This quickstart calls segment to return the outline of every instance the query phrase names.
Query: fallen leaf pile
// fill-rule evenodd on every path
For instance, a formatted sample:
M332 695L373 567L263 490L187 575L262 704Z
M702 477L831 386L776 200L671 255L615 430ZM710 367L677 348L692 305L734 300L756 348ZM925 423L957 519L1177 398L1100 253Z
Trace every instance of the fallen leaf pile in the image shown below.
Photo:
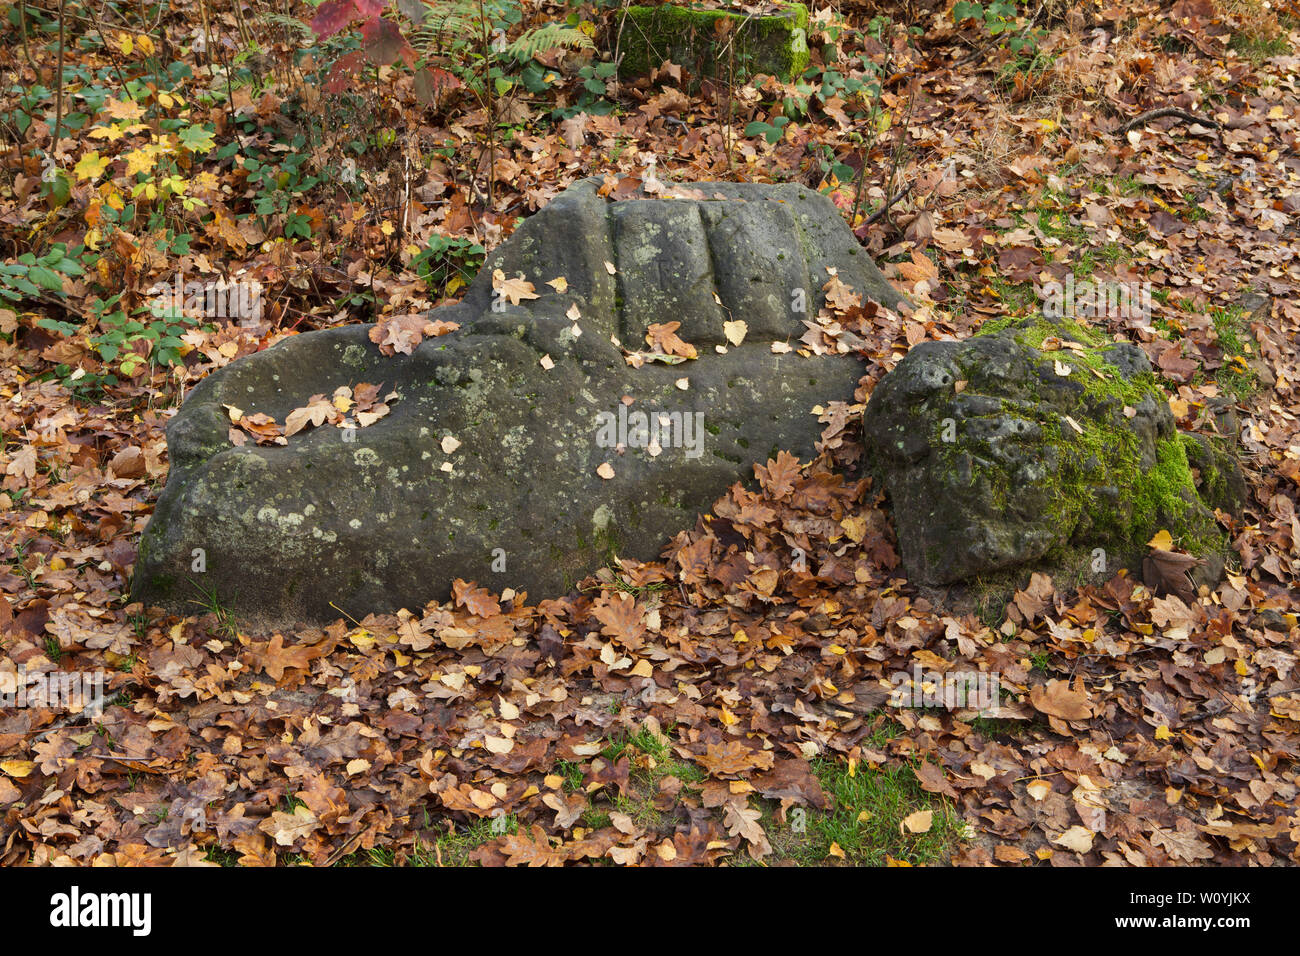
M250 434L258 445L286 445L289 438L308 428L329 424L345 429L363 428L373 424L390 412L389 402L395 402L400 396L394 391L381 401L377 398L383 386L361 383L353 387L340 385L329 399L322 393L310 397L306 405L292 410L286 415L283 428L268 414L259 412L249 414L234 406L225 406L233 426L229 431L229 440L236 446L243 446Z

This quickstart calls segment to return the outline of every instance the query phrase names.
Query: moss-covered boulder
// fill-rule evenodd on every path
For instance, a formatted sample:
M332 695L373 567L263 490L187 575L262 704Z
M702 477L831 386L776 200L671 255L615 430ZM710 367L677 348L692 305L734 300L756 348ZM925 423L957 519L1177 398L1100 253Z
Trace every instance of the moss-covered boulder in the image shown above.
M606 201L590 179L572 187L523 224L492 255L462 302L436 310L432 317L461 325L457 331L421 342L412 354L384 356L370 339L371 325L354 325L295 336L212 374L195 388L167 428L171 473L140 546L133 591L135 599L189 613L212 592L248 626L269 626L418 607L447 595L454 578L528 592L533 600L559 596L612 554L650 560L731 485L780 449L810 457L821 429L811 408L833 400L851 401L863 367L851 354L804 357L771 346L798 340L823 302L828 266L852 288L890 306L900 301L826 197L798 185L702 183L683 197ZM231 442L231 408L284 421L311 398L364 382L397 393L388 416L352 432L326 425L297 432L282 446ZM650 327L671 324L699 357L645 356ZM513 305L493 287L497 271L520 293L520 276L536 290Z
M694 86L702 76L729 76L740 82L756 74L769 74L788 81L800 75L810 64L807 42L808 10L802 3L784 3L773 15L757 16L725 10L691 8L672 4L629 7L619 41L621 60L618 73L625 78L642 75L668 61L688 69Z
M1111 342L1080 324L1036 319L994 328L963 342L921 342L878 384L864 412L864 439L891 504L902 558L911 576L923 584L947 584L1033 563L1081 580L1136 566L1156 532L1167 529L1178 546L1204 557L1217 575L1227 543L1196 482L1220 505L1231 504L1243 486L1232 455L1179 432L1146 355L1133 344Z

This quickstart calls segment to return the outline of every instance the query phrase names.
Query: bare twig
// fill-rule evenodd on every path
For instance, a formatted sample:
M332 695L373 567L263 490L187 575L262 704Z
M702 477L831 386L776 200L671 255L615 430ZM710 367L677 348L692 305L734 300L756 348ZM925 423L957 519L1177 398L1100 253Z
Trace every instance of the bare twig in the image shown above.
M56 117L51 144L51 155L56 156L57 152L63 112L64 60L65 49L64 16L65 0L60 0L59 7L59 31L56 88Z
M1174 117L1189 123L1196 123L1218 129L1222 129L1222 124L1210 118L1198 115L1176 107L1164 107L1147 111L1126 123L1116 130L1116 135L1123 135L1132 129L1152 120L1169 117Z
M915 180L897 193L887 199L885 203L876 211L864 221L863 225L869 225L875 222L887 213L890 208L896 203L911 193L915 186Z
M916 83L909 83L907 104L902 124L896 137L890 159L890 166L886 189L886 195L894 187L899 167L901 166L906 145L907 132L912 118L916 97ZM868 223L873 222L882 215L887 215L893 203L911 191L912 183L909 186L887 202L872 216Z
M860 163L854 186L854 202L849 219L851 224L856 222L863 195L867 164L879 138L879 119L884 79L890 73L892 66L893 47L891 30L887 37L885 62L877 74L876 94L872 102L869 116L867 122L870 129L870 139L859 151Z
M24 55L33 72L40 75L30 49L30 43L29 30L26 15L26 0L21 0L17 5L20 19L20 28L22 36L22 47Z
M962 59L954 63L950 69L956 69L981 59L986 52L995 44L996 40L992 40L979 47ZM959 36L958 39L964 39Z

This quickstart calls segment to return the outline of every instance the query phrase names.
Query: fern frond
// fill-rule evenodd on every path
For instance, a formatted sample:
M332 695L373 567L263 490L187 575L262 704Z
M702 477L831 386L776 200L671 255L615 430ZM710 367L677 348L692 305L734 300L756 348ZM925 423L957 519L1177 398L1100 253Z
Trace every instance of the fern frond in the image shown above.
M427 15L425 21L410 33L410 43L418 51L427 54L441 47L447 39L473 37L479 35L480 27L476 14L467 3L457 3L447 7L441 7Z
M590 37L581 31L561 23L551 23L535 28L529 29L508 45L506 53L522 59L531 59L536 53L560 47L586 49L594 46Z
M308 24L294 17L272 12L264 12L257 18L259 22L274 26L278 26L296 34L301 38L305 39L313 36L313 31Z

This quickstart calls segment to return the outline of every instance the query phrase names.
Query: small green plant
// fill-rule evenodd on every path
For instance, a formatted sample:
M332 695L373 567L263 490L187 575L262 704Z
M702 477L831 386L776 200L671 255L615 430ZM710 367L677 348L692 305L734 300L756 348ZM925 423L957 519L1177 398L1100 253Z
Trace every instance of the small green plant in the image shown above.
M115 371L84 377L64 367L63 376L69 380L79 380L81 385L115 385L120 376L131 379L144 365L175 366L182 363L183 336L187 326L198 325L197 319L150 304L136 308L130 317L119 305L123 294L119 293L104 299L97 297L89 303L93 320L90 326L99 332L89 336L89 342L106 365ZM70 322L43 317L36 325L72 337L83 331L82 327Z
M564 789L569 792L575 792L581 790L585 776L580 763L573 761L561 760L556 763L554 771L564 779Z
M1021 24L1016 4L1007 0L993 0L988 4L959 0L954 5L952 13L954 22L959 25L971 21L980 26L991 38L1002 38L1001 44L1013 54L1034 55L1044 32Z
M613 111L616 104L607 94L607 82L615 78L618 65L612 61L586 63L578 69L578 77L581 81L574 104L570 106L557 108L554 112L557 118L567 118L582 112L594 115L604 115ZM529 74L526 70L522 78L526 88L531 92L537 92L529 81Z
M507 36L522 20L522 12L518 4L503 0L451 0L447 2L425 4L410 33L412 46L425 62L445 67L466 87L481 95L506 96L518 81L517 71L531 62L537 53L556 48L590 49L593 45L588 31L572 16L566 22L552 22L524 30L512 40Z
M76 246L71 250L63 243L55 243L45 255L38 257L32 253L24 253L12 262L0 263L0 297L14 303L39 299L50 295L59 300L64 299L63 278L83 276L86 271L81 258L85 251L83 246Z
M23 577L28 587L34 590L38 587L34 573L27 565L27 554L25 542L16 541L11 545L13 555L9 560L9 564ZM22 499L25 495L26 489L22 489L24 493L14 497L14 508L20 507Z
M310 238L310 217L296 212L290 213L290 207L314 187L326 180L328 170L315 174L307 174L303 168L311 156L305 136L297 134L288 142L289 152L276 161L257 153L241 156L242 167L248 172L248 183L257 190L252 205L263 230L271 228L273 216L284 216L283 232L286 239Z
M1246 311L1238 307L1216 308L1210 312L1219 345L1223 352L1223 363L1214 375L1216 383L1227 393L1238 399L1248 398L1257 386L1257 376L1245 358L1253 352L1250 332L1245 323Z
M425 281L431 293L444 296L453 295L461 288L472 281L483 261L485 254L483 246L469 238L456 236L445 236L435 233L427 239L425 246L411 259L410 268Z
M202 608L204 612L212 614L216 619L218 633L233 640L238 637L238 628L231 611L220 600L215 585L209 590L191 579L191 583L202 597L191 602ZM293 807L291 805L288 812L292 812Z
M785 129L790 121L789 117L780 115L773 118L771 122L759 121L750 122L745 129L745 136L755 136L762 135L769 144L775 144L784 134Z
M834 103L847 115L864 123L878 136L888 127L890 116L880 106L879 65L867 57L855 58L844 57L838 42L841 36L853 30L847 21L834 17L819 28L827 41L823 46L821 62L809 66L792 84L782 87L783 94L779 102L770 102L773 114L771 120L756 120L748 123L744 131L745 136L763 136L770 145L781 139L792 121L805 121L814 109ZM833 149L828 146L819 158L824 173L833 173L841 181L853 179L854 169L836 160ZM879 42L885 43L894 25L890 18L878 16L872 20L868 30ZM862 136L855 131L852 136L855 146L862 146Z

